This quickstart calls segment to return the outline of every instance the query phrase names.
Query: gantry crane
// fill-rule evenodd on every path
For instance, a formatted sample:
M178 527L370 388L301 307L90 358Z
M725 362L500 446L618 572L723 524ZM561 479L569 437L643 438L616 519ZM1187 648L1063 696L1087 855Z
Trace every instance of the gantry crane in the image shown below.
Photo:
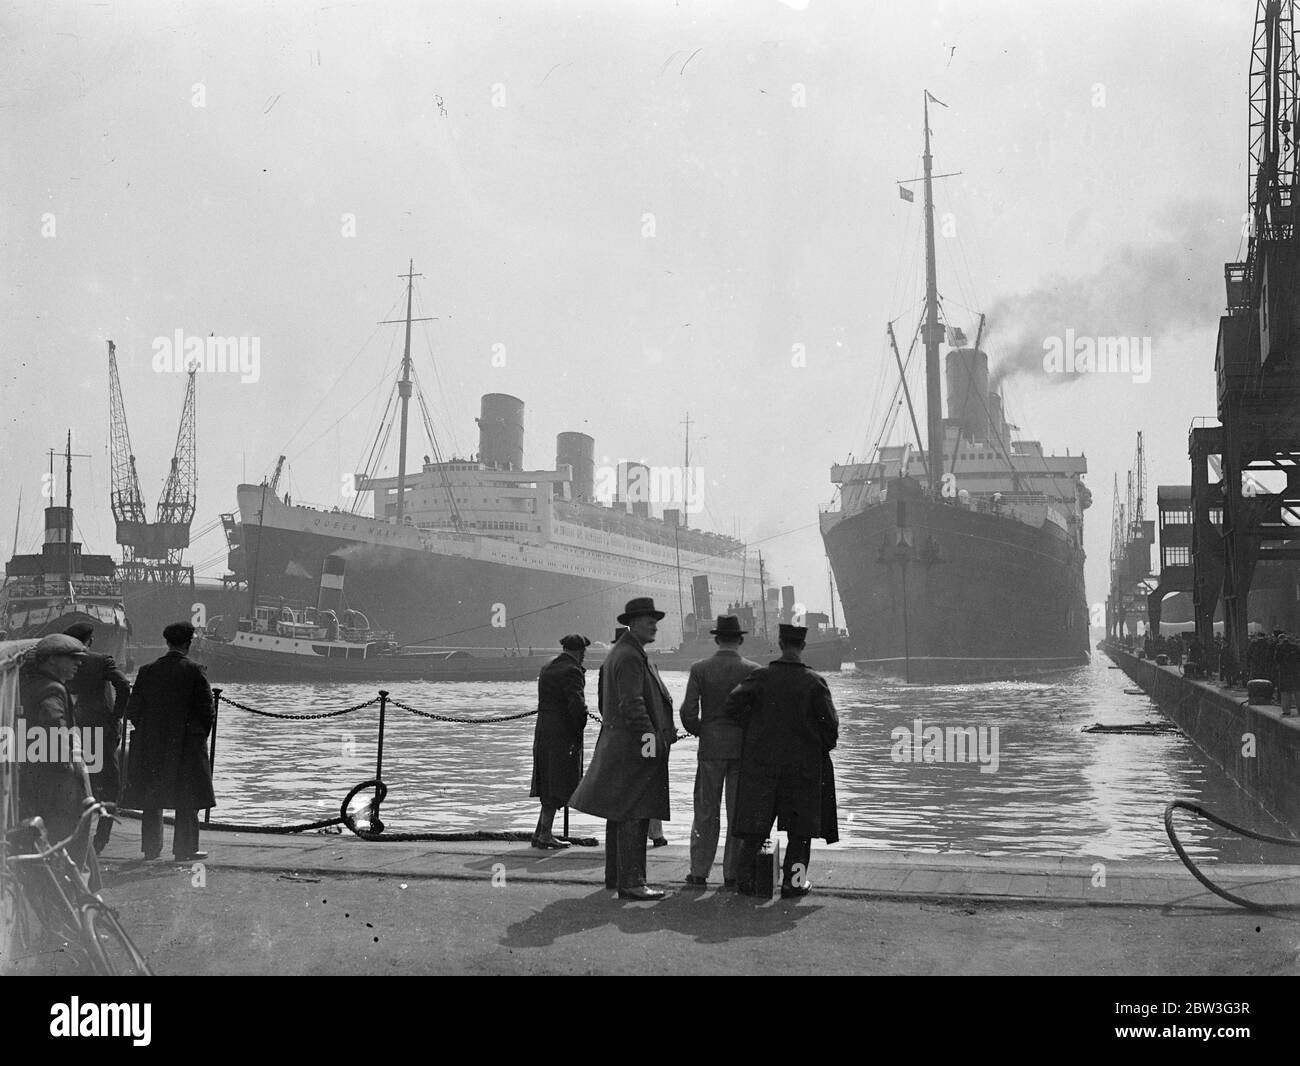
M173 456L153 523L147 521L147 511L140 485L126 417L113 341L108 341L112 470L111 507L116 523L116 542L124 547L119 573L128 582L194 586L193 567L183 563L182 552L188 547L196 497L196 464L195 369L190 370Z
M1293 0L1258 0L1249 77L1248 253L1244 261L1225 264L1226 312L1220 319L1216 358L1218 426L1193 425L1188 439L1192 462L1193 558L1197 633L1204 645L1212 641L1215 607L1221 598L1226 638L1239 662L1245 660L1250 592L1259 563L1280 563L1291 568L1300 557L1300 326L1300 260L1295 213L1297 202L1297 73ZM1256 473L1272 473L1276 491L1266 491Z

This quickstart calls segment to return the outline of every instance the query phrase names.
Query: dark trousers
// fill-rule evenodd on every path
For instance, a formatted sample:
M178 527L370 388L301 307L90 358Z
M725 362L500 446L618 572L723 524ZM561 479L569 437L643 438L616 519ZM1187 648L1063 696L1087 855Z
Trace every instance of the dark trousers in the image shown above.
M782 867L783 872L782 887L801 887L808 882L808 875L811 853L811 838L791 836L789 837ZM763 841L750 835L742 841L737 863L737 888L743 891L754 889L755 867ZM796 866L802 867L798 872L801 881L795 884Z
M608 889L628 890L646 885L646 859L649 818L618 822L606 821L606 853L605 884Z
M103 764L100 772L89 774L93 795L99 802L118 803L120 788L120 751L118 747L118 733L115 723L110 719L107 725L103 725ZM94 848L97 853L102 851L109 839L113 823L110 818L100 818L94 838Z
M173 838L173 855L178 858L184 858L198 851L199 837L198 809L176 808ZM150 808L142 811L142 852L149 857L156 856L161 852L163 843L163 808Z

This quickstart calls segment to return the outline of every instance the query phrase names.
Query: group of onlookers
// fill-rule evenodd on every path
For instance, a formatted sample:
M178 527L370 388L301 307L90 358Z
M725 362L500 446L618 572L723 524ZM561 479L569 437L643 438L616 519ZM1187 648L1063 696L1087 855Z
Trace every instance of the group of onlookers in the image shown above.
M745 633L735 616L720 616L711 632L718 650L692 667L680 715L684 731L699 738L687 887L703 890L716 855L724 803L728 828L723 859L723 886L751 896L762 894L757 885L760 850L775 822L789 835L780 893L785 898L807 895L811 838L838 840L833 771L829 756L838 738L838 720L826 681L800 661L807 635L804 626L780 625L780 657L764 667L740 655ZM671 696L646 652L664 615L649 597L630 600L617 621L624 627L600 669L598 695L602 723L590 766L582 773L582 735L587 718L582 661L589 641L576 633L561 640L563 652L540 673L532 790L542 809L531 843L541 849L568 847L552 830L556 811L564 805L606 819L606 886L624 899L659 900L667 893L646 883L646 847L652 819L669 819L668 754L677 737Z
M1276 628L1271 634L1256 632L1249 637L1245 653L1240 662L1223 635L1217 633L1209 648L1204 647L1196 634L1146 635L1139 654L1158 663L1164 662L1181 668L1186 677L1216 677L1229 687L1243 686L1252 681L1268 681L1277 695L1284 717L1296 714L1300 691L1300 641L1294 636Z

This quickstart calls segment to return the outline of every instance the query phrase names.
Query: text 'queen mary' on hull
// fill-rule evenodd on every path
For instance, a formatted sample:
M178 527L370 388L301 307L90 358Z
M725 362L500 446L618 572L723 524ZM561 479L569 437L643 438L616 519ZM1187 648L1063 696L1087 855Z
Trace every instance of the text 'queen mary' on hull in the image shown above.
M906 368L890 324L888 333L916 444L877 446L866 461L833 466L832 482L839 486L839 507L822 512L819 520L860 669L913 682L937 683L1024 677L1084 665L1089 659L1089 622L1084 585L1083 515L1090 502L1084 455L1047 455L1038 441L1013 439L1001 392L990 388L988 356L980 348L985 318L980 316L974 346L967 346L964 332L944 322L936 281L929 117L929 93L925 108L924 191L927 300L916 332L924 343L927 446L922 449L919 420L906 385ZM946 336L949 348L946 358L947 418L943 416L940 346Z

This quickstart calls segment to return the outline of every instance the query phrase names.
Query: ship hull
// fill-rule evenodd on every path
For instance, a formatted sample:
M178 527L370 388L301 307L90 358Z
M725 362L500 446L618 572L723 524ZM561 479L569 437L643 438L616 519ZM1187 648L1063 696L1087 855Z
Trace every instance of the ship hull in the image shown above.
M535 681L541 670L552 659L550 655L446 658L420 655L380 656L369 659L349 659L286 653L242 646L201 637L196 638L191 654L196 661L205 667L208 679L214 686L233 681L286 682L319 682L324 683L369 681L384 682L409 681Z
M1035 527L998 514L981 513L916 496L906 501L904 528L899 525L900 508L892 500L873 504L824 528L823 535L853 639L855 662L860 670L924 684L1027 677L1073 668L1087 663L1089 642L1082 550L1056 526Z
M38 639L48 635L64 633L70 626L79 623L90 623L94 628L94 652L111 656L120 664L127 663L127 628L121 612L99 606L88 611L74 608L49 611L46 617L31 624L16 626L5 635L6 640Z
M325 557L341 552L348 562L344 597L349 608L364 612L374 625L393 632L399 643L453 646L492 652L557 649L562 635L578 632L594 640L611 640L627 600L649 594L669 617L661 625L661 637L682 630L672 575L658 582L604 580L398 546L375 545L332 535L244 523L243 530L257 600L280 599L315 604Z

